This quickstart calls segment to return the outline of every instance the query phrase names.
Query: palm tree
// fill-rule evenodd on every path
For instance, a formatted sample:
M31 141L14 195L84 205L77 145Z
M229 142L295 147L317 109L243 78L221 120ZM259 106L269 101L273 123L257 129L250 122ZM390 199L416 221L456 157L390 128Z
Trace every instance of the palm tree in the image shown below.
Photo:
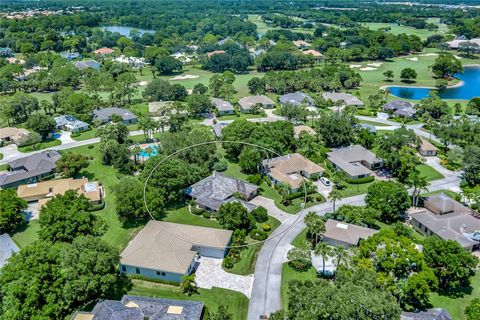
M326 231L325 224L324 220L314 212L310 212L305 216L304 220L307 227L307 231L309 235L313 236L314 240L314 244L315 246L318 242L319 236Z
M336 207L336 201L342 199L342 196L340 190L336 187L338 186L334 186L328 196L328 198L333 204L333 212L335 215Z
M409 176L409 184L414 187L412 194L412 201L414 206L417 207L419 198L422 191L428 191L428 186L429 184L426 178L426 176L421 175L419 171L418 170L414 170Z
M182 280L181 287L182 290L184 294L190 295L196 292L197 292L198 288L195 281L195 276L193 273L192 275L184 276Z
M134 161L136 165L139 157L139 155L142 149L140 148L138 144L136 145L132 148L133 157L134 155Z
M350 255L348 251L343 247L335 247L333 250L334 255L335 267L338 268L340 264L350 257Z
M323 266L323 270L322 274L325 275L326 259L330 254L331 256L332 251L331 247L330 247L324 242L320 242L315 246L314 253L317 256L321 256L322 258Z

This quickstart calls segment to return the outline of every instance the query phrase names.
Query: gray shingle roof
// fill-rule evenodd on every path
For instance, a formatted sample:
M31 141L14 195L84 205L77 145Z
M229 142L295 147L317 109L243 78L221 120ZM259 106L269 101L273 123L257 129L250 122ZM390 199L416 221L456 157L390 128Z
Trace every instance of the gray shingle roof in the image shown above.
M361 162L365 162L371 164L375 164L383 161L373 153L367 149L360 145L355 145L347 147L334 149L333 148L331 152L327 153L328 159L338 167L344 171L351 176L355 176L367 174L371 174L372 171L363 165L362 166Z
M214 172L212 175L202 180L187 188L186 193L197 201L201 205L216 211L229 198L238 192L247 197L251 194L257 192L259 186L230 177L218 172Z
M312 98L306 94L301 92L297 92L293 93L290 93L283 95L279 98L279 100L282 105L287 103L291 104L295 106L300 106L304 104L305 102L306 106L315 106L315 102L314 102L313 98Z
M94 68L92 69L99 70L101 66L101 65L98 61L92 60L87 60L85 61L78 61L74 62L74 65L78 68L76 69L83 70L89 68Z
M115 114L120 116L121 117L123 121L127 121L137 119L137 117L134 113L129 110L122 108L118 108L115 107L111 108L105 108L93 111L93 119L95 120L99 120L103 122L111 121L111 117Z
M220 111L234 111L234 109L231 103L227 101L217 98L212 98L211 100L215 107Z
M400 319L403 320L452 320L452 318L445 309L441 308L435 308L431 309L428 309L424 311L414 312L403 312L401 315Z
M90 126L86 123L75 118L74 116L70 115L62 115L64 116L55 117L54 119L56 123L57 128L60 127L64 127L64 126L70 129L71 130L88 127Z
M222 136L222 130L229 125L229 123L221 122L218 123L212 126L212 129L216 137L219 138Z
M382 106L382 109L386 111L388 110L393 111L400 109L405 109L412 108L413 106L413 104L411 102L403 100L393 100L386 103Z
M0 235L0 268L1 268L6 264L8 257L9 259L12 255L20 250L18 247L8 234L5 233Z
M326 230L323 234L324 237L349 244L350 245L358 245L359 241L368 238L379 231L372 229L331 219L328 219L324 226Z
M274 102L268 97L264 95L259 95L255 96L249 96L239 99L239 103L240 107L244 110L250 110L252 106L257 105L255 104L260 104L264 107L273 106Z
M200 320L203 308L203 302L199 301L181 300L166 299L149 297L125 295L120 301L112 300L105 300L98 302L92 311L95 320L142 320L146 319L155 320Z
M334 102L343 101L346 105L353 106L362 106L364 105L362 101L357 98L357 97L347 93L327 92L326 92L322 94L322 97L326 100L330 100Z

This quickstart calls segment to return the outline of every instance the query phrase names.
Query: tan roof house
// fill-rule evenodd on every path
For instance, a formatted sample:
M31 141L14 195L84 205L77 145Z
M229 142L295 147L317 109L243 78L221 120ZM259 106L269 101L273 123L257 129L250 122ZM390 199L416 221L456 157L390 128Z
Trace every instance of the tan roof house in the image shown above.
M299 125L294 127L294 132L295 138L298 138L302 132L307 132L308 134L315 135L316 133L316 131L309 126L303 125Z
M249 96L239 99L238 103L242 112L249 113L254 105L261 105L262 108L270 109L274 107L274 102L268 97L264 95L258 95L254 96Z
M219 54L223 54L227 53L223 50L214 50L216 51L208 52L206 54L208 58L210 58L215 55Z
M329 100L335 103L340 102L347 106L356 106L360 107L364 105L362 101L360 99L353 95L347 93L333 92L326 92L322 94L323 98L328 101Z
M323 57L323 55L319 52L315 50L311 49L304 51L301 52L305 55L311 55L315 57Z
M103 48L98 49L94 51L93 50L94 54L99 55L108 55L113 53L114 51L113 49L105 47L101 47Z
M480 220L470 214L470 209L444 194L438 194L426 198L424 204L425 209L410 214L412 226L418 231L425 235L434 235L446 240L452 240L456 241L464 248L470 250L478 249L480 246Z
M147 224L127 246L120 256L120 269L123 274L135 274L151 278L160 279L170 281L181 282L183 276L190 274L194 268L195 258L197 255L222 259L223 258L231 241L232 231L228 230L195 226L166 222L155 221L151 220Z
M27 138L29 135L29 131L25 129L21 128L7 127L3 128L0 128L0 143L1 141L10 142L16 144Z
M69 190L75 190L78 194L82 194L86 197L93 203L100 203L102 198L102 190L98 182L88 182L87 178L78 179L68 178L69 179L51 180L26 185L22 185L17 188L17 195L21 198L29 202L34 201L39 201L39 208L43 205L55 195L63 195Z
M305 48L309 48L310 47L310 43L307 42L303 40L296 40L294 41L293 42L293 43L296 47L301 49Z
M296 153L270 159L262 160L262 170L268 175L272 182L278 184L283 183L288 185L292 190L298 190L301 186L304 179L303 177L310 179L315 179L323 175L324 169L312 161L297 153Z
M352 179L362 178L367 177L372 175L372 170L378 169L383 167L383 160L379 158L372 152L360 145L352 145L352 146L340 148L332 149L332 151L327 154L328 159L335 168L343 171Z
M372 229L356 225L338 221L329 218L325 224L326 231L323 234L323 241L333 246L339 246L347 248L351 246L357 246L361 240L366 239L379 231Z
M434 156L437 154L438 148L426 139L424 138L420 138L421 142L419 146L418 151L422 156Z

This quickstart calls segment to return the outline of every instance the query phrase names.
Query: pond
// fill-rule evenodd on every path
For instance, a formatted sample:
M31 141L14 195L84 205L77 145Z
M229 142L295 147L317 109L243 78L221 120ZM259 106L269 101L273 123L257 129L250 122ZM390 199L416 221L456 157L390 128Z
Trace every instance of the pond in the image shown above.
M462 85L450 88L440 90L421 87L400 87L396 86L388 87L391 94L398 97L406 99L418 100L429 96L431 91L437 91L440 98L443 99L468 100L472 99L474 97L480 96L480 66L469 66L464 68L464 73L455 75L456 78L463 81Z
M150 30L137 28L122 26L105 26L99 28L104 31L109 31L113 33L117 32L123 36L130 37L130 34L131 30L136 29L140 34L140 36L146 33L154 34L155 32L154 30Z

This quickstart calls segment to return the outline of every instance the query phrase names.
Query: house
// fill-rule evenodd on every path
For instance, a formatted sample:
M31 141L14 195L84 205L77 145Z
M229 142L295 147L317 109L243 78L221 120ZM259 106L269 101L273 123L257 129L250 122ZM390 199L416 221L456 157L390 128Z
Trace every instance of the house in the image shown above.
M298 126L294 126L294 134L295 138L299 138L302 132L306 132L311 135L315 135L316 133L316 131L310 127L306 125L296 125Z
M400 316L400 320L451 320L453 319L445 309L441 308L431 308L433 309L420 310L422 311L414 312L402 312Z
M352 146L340 148L335 148L327 154L328 159L335 169L339 169L346 173L349 178L354 179L367 177L372 175L372 171L383 167L383 161L372 152L360 145L352 145Z
M355 96L347 93L327 92L326 92L322 94L323 98L328 101L329 100L335 103L340 102L346 106L354 106L359 107L364 106L363 102Z
M194 184L185 190L185 193L196 201L197 205L208 210L217 211L222 204L230 202L240 202L249 212L257 207L247 202L257 195L258 190L258 186L214 171L212 175ZM241 194L243 199L239 199L233 196L236 194Z
M316 107L315 102L310 96L304 93L300 92L295 92L297 93L290 93L280 96L279 100L282 106L289 104L298 107L304 105L307 107Z
M255 49L257 50L253 50L250 52L250 56L255 60L256 59L262 54L266 52L265 49Z
M19 128L10 127L6 127L4 128L0 128L0 143L11 142L15 144L17 144L28 138L29 134L29 131L25 129Z
M424 202L424 209L410 214L412 226L420 233L426 235L434 235L446 240L452 240L456 241L464 248L468 250L473 250L480 247L480 220L471 215L470 209L444 194L438 194L426 198Z
M377 130L375 126L367 123L360 123L359 125L361 129L363 129L367 130L372 134L376 134L377 132Z
M322 242L323 241L330 245L338 247L343 247L347 248L351 246L358 246L359 242L366 239L379 231L372 229L356 225L338 221L329 218L325 224L326 231L323 234Z
M112 60L121 63L126 64L132 67L133 68L140 68L146 66L148 63L145 62L145 58L132 57L128 57L121 55L123 56L118 57Z
M160 298L138 296L124 295L120 301L114 300L99 300L91 312L78 311L73 314L71 320L128 320L143 320L147 319L170 320L201 320L203 309L203 302L199 301L166 299Z
M82 58L82 55L80 53L76 52L70 52L72 53L67 52L63 52L59 54L61 55L60 56L70 61L71 61L78 58Z
M101 47L103 48L98 49L92 52L96 55L102 55L102 56L111 54L115 51L113 49L105 47Z
M151 102L148 104L149 112L150 114L163 115L164 115L166 110L171 106L173 105L174 101L153 101L155 102Z
M211 101L212 103L218 111L219 115L235 114L235 110L230 102L217 98L212 98Z
M79 70L84 70L90 68L94 69L98 71L99 71L101 67L101 63L95 60L85 60L83 61L75 61L74 63L75 67Z
M312 161L297 153L281 156L270 159L266 159L262 161L262 171L271 179L273 183L278 184L282 183L288 185L293 191L297 191L301 189L302 183L304 181L304 177L308 179L317 179L323 174L324 169Z
M304 51L301 52L305 55L310 55L314 57L319 58L323 57L323 55L319 52L315 50L311 49Z
M215 55L219 54L223 54L227 53L223 50L214 50L216 51L208 52L206 54L208 58L210 58Z
M462 43L469 43L478 44L476 45L480 46L480 38L473 38L469 40L467 39L456 39L451 41L445 42L449 45L450 49L458 49Z
M424 138L420 138L421 142L419 146L418 151L422 156L436 156L438 150L439 149L426 139Z
M74 133L87 130L89 129L89 124L85 122L78 120L73 116L69 115L62 115L64 116L59 116L54 118L54 119L56 123L56 129L61 130L65 130Z
M230 124L228 123L222 122L218 122L212 126L212 129L214 133L217 138L221 138L222 136L222 130Z
M57 160L61 158L61 155L56 151L44 151L42 152L33 154L29 156L9 162L10 171L0 175L0 188L5 188L16 187L22 184L25 184L37 182L43 177L50 175L55 168Z
M405 118L410 119L415 117L417 112L417 110L413 108L407 108L405 109L399 109L394 111L393 114L401 118Z
M93 120L98 121L102 123L106 123L111 121L113 115L117 115L121 117L124 124L129 124L136 123L138 120L137 116L129 110L122 108L113 107L111 108L106 108L95 110L93 112Z
M303 40L296 40L292 42L297 48L301 49L305 49L310 47L310 44L307 42Z
M417 111L414 107L414 104L408 101L402 100L393 100L388 102L382 106L382 110L388 113L395 115L399 117L408 118L412 118L416 116Z
M181 282L183 277L190 274L194 269L196 255L221 259L225 256L232 237L232 231L228 230L195 226L175 223L155 221L151 220L146 225L135 237L122 252L120 256L120 272L123 274L140 275L148 278L177 282Z
M274 108L274 102L268 97L264 95L257 95L255 96L249 96L239 99L238 103L242 112L248 113L251 112L252 107L256 105L261 105L262 108L271 109L269 108Z
M75 190L79 195L83 195L90 200L91 203L96 204L101 203L103 192L98 182L89 182L87 178L78 179L68 178L69 179L49 180L32 184L22 185L17 188L17 196L28 202L38 201L39 208L47 202L53 197L57 195L62 195L71 190Z
M8 259L15 253L19 252L19 248L7 233L3 233L5 234L0 234L0 269L6 264Z

